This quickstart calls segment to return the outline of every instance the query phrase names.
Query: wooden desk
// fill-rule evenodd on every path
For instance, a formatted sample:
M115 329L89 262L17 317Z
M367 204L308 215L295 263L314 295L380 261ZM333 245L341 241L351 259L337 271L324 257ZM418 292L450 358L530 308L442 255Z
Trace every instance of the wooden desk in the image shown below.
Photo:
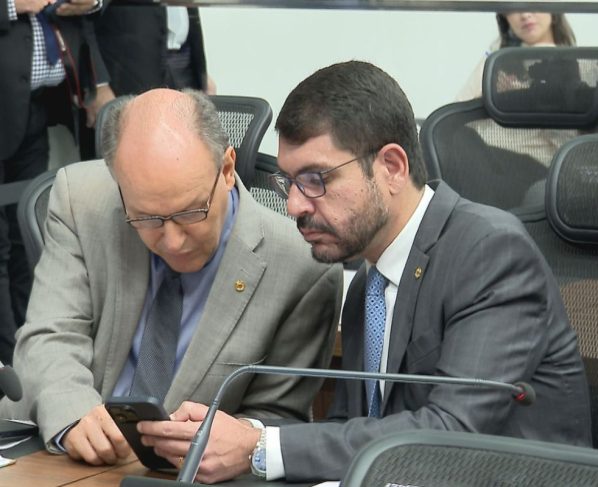
M18 458L15 464L0 469L0 487L40 487L79 486L91 487L100 486L118 486L121 478L127 475L142 475L147 471L137 460L133 459L128 462L113 466L94 467L73 461L63 455L54 455L44 451L37 452Z
M17 458L17 463L0 469L0 487L119 487L121 480L126 476L143 476L174 480L175 476L154 472L150 472L136 460L125 461L117 465L111 466L94 467L73 461L64 455L54 455L44 451L37 452ZM287 485L283 482L268 482L249 476L248 477L220 484L229 487L281 487ZM291 484L295 487L307 487L315 483L307 484ZM199 487L203 484L196 484Z

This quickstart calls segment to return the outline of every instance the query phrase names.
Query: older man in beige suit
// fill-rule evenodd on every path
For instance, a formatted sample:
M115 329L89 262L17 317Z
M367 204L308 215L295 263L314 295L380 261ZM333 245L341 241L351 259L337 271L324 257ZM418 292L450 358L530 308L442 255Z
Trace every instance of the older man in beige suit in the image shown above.
M46 230L46 246L38 266L26 323L18 334L14 365L23 382L24 398L18 403L2 402L2 416L29 417L37 423L48 448L65 450L70 456L93 464L112 463L130 451L102 404L109 395L130 395L137 371L144 326L157 288L166 273L175 271L182 281L183 299L181 322L168 324L180 328L173 377L166 388L164 405L171 412L185 400L209 402L226 376L240 366L255 363L323 368L329 364L342 293L342 273L339 267L316 263L290 220L257 204L235 174L235 156L209 99L198 92L155 90L123 102L106 125L105 160L70 165L58 173L50 198ZM247 375L235 382L221 405L224 410L238 416L257 418L288 418L306 420L319 382L307 379Z

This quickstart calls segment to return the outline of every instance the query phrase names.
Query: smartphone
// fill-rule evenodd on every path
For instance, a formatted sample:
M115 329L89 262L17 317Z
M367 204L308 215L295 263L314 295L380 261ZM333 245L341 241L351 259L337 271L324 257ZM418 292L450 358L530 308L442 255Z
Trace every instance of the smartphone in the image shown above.
M149 469L155 470L174 469L175 467L164 458L156 455L152 447L145 446L141 442L141 434L137 431L136 426L139 421L152 420L170 420L169 416L159 401L152 397L139 397L128 396L124 397L111 397L106 401L105 406L108 412L137 456L140 462Z

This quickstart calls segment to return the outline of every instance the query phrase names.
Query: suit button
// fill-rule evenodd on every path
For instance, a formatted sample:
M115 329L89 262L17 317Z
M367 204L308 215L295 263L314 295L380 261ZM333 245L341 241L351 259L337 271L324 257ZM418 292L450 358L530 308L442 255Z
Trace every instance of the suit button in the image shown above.
M23 82L28 82L28 77L26 75L22 75L21 77L20 75L20 80Z

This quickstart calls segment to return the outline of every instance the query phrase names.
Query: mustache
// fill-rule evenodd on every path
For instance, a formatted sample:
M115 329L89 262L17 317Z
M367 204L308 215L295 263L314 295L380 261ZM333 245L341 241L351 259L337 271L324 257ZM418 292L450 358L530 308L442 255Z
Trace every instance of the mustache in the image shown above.
M305 215L297 218L297 228L300 230L307 230L324 232L329 234L336 235L336 231L330 226L324 223L318 222L310 215Z

